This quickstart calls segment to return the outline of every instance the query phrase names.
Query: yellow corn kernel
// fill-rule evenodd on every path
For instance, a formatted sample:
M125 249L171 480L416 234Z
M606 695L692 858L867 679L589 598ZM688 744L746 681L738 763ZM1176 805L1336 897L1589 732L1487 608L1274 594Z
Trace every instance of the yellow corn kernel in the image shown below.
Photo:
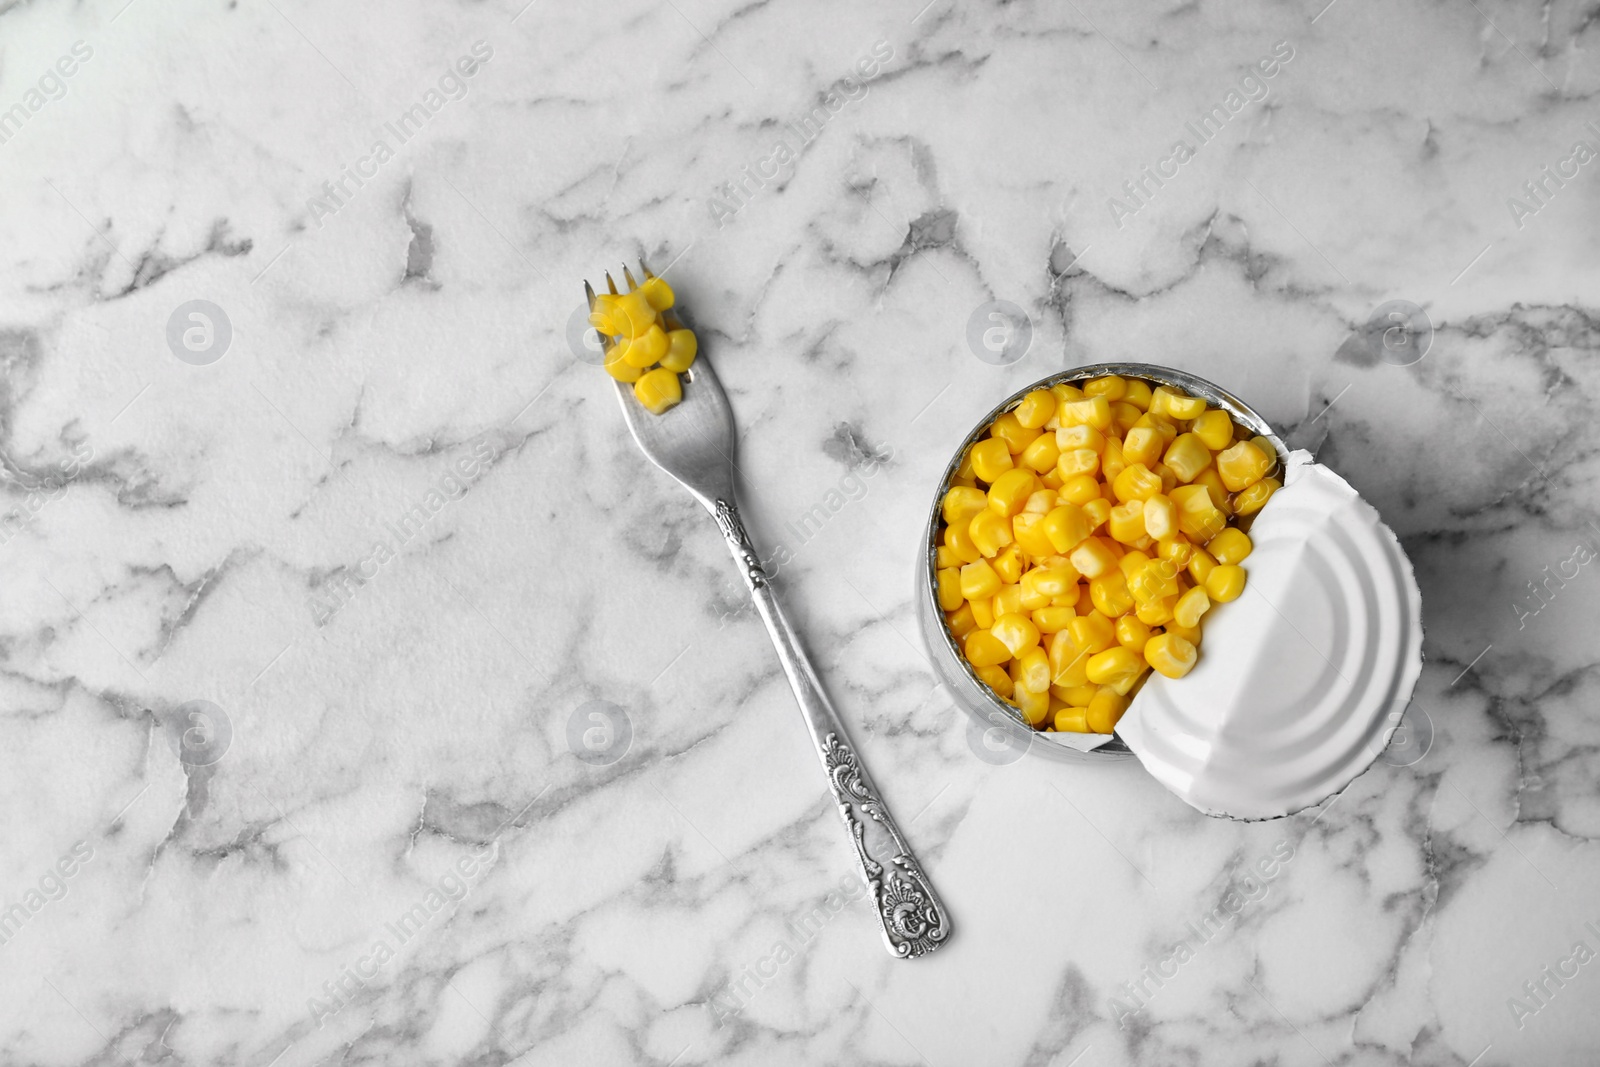
M1265 477L1235 495L1232 502L1235 515L1242 517L1254 514L1260 510L1271 496L1282 486L1276 478Z
M1014 542L1025 554L1034 557L1043 557L1051 554L1056 550L1045 532L1044 524L1046 516L1025 510L1011 519Z
M969 451L973 473L980 480L991 483L1001 474L1013 467L1012 455L1005 441L997 438L990 438L975 443Z
M1019 423L1026 429L1039 429L1057 413L1058 399L1047 389L1036 389L1027 394L1017 406L1015 413Z
M660 360L661 366L678 373L688 370L697 356L698 346L696 335L689 329L677 329L666 332L667 350Z
M682 398L681 384L676 373L659 367L643 374L634 385L634 394L641 404L654 414L659 415L679 403Z
M968 605L975 624L978 628L986 630L992 627L995 617L992 597L983 597L977 599L969 600Z
M1023 466L1040 474L1046 473L1055 468L1061 453L1054 435L1042 434L1025 448L1019 457Z
M984 557L994 557L1000 550L1013 541L1011 524L1007 518L992 510L987 509L973 517L969 524L968 529L973 542Z
M1161 458L1164 440L1158 430L1153 427L1137 425L1127 431L1122 446L1123 456L1128 463L1137 463L1148 467L1152 466Z
M1125 614L1116 620L1116 636L1119 644L1136 652L1141 652L1145 643L1152 635L1152 628L1132 614Z
M618 327L618 333L629 339L639 338L653 327L658 327L657 311L651 304L647 294L640 289L616 297L615 310L610 317L613 324Z
M1194 645L1180 636L1168 632L1153 636L1144 648L1144 658L1152 669L1170 678L1181 678L1193 668L1197 658L1197 652Z
M1054 490L1059 491L1063 480L1053 466L1039 476L1041 484L1045 487Z
M1204 549L1196 546L1192 550L1186 569L1189 575L1197 584L1204 585L1211 571L1218 565L1216 560ZM1216 600L1221 600L1220 597L1212 596Z
M1101 396L1061 402L1059 408L1059 417L1062 427L1088 425L1103 432L1111 425L1112 420L1109 402L1105 397Z
M1083 475L1063 480L1058 492L1062 501L1078 505L1083 505L1100 498L1100 484L1093 475Z
M1086 381L1081 388L1086 397L1103 396L1108 402L1120 400L1126 393L1127 384L1124 378L1114 375L1108 375Z
M978 629L969 634L965 640L964 651L967 659L975 668L1003 664L1013 657L1008 647L990 631L985 629Z
M1053 599L1068 595L1071 595L1071 602L1076 602L1076 588L1080 576L1065 555L1053 555L1044 560L1035 568L1036 578L1034 579L1041 591L1048 593Z
M1142 665L1138 654L1119 644L1092 656L1087 663L1086 672L1090 682L1099 685L1112 685L1131 675L1137 677Z
M1055 468L1064 480L1082 475L1091 476L1100 468L1101 454L1091 449L1083 448L1059 453Z
M1000 665L988 665L974 669L975 673L981 681L1002 698L1012 697L1014 693L1014 683L1008 672Z
M1161 479L1161 494L1167 494L1179 484L1179 480L1175 472L1164 463L1156 463L1151 471Z
M1093 528L1083 508L1075 504L1067 503L1058 506L1046 515L1043 524L1043 531L1057 553L1068 553L1088 537Z
M1020 588L1020 606L1026 611L1031 612L1050 606L1054 595L1041 587L1041 581L1049 582L1049 572L1043 567L1033 567L1022 573L1018 584Z
M1173 471L1179 481L1186 483L1193 481L1195 477L1211 463L1211 454L1199 436L1191 432L1178 435L1167 449L1163 458L1164 464Z
M936 549L936 569L959 568L963 563L947 545L940 544Z
M1165 632L1174 634L1187 640L1198 648L1201 640L1201 629L1198 625L1190 627L1186 627L1179 624L1175 620L1167 623L1163 628Z
M1068 553L1068 557L1074 568L1084 577L1091 580L1115 568L1117 557L1103 539L1091 537L1085 539Z
M1122 473L1128 465L1120 443L1116 438L1108 438L1101 455L1100 465L1102 477L1108 482L1112 481Z
M1248 557L1253 549L1253 545L1249 536L1239 529L1230 527L1219 532L1207 545L1207 551L1221 564L1238 564Z
M1038 488L1036 477L1030 470L1023 468L1013 468L998 475L992 482L987 494L987 504L990 509L1008 519L1022 510L1031 494Z
M962 587L960 570L952 567L940 569L937 574L937 586L938 598L941 609L948 612L958 609L966 598Z
M1099 686L1086 682L1069 686L1057 684L1052 685L1051 694L1067 706L1081 709L1086 708L1098 691Z
M1174 609L1178 598L1175 594L1139 603L1135 613L1139 620L1153 627L1167 625L1172 619Z
M1213 453L1222 451L1230 446L1233 440L1233 426L1230 416L1224 411L1215 409L1207 411L1195 419L1191 432L1195 433L1206 447Z
M945 493L941 506L941 515L947 524L956 525L965 523L988 506L987 496L982 490L961 486L953 486Z
M1116 498L1120 503L1135 499L1145 500L1161 492L1160 478L1141 463L1131 463L1112 480L1111 487Z
M1057 491L1049 488L1041 488L1030 494L1024 508L1024 512L1034 513L1043 516L1056 507L1059 503Z
M1241 441L1221 453L1217 459L1217 468L1224 486L1231 492L1239 492L1254 484L1269 473L1274 462L1275 452L1270 456L1266 454L1252 441Z
M1122 400L1131 404L1143 411L1148 410L1152 395L1152 390L1148 383L1140 379L1126 378L1126 388Z
M1173 609L1173 623L1181 627L1198 627L1202 616L1209 610L1211 603L1205 588L1197 586L1182 593Z
M1096 610L1110 618L1117 618L1134 609L1135 603L1128 589L1124 576L1119 569L1114 568L1089 581L1090 599Z
M1157 552L1159 558L1170 561L1174 566L1181 569L1187 566L1194 550L1192 543L1180 533L1175 533L1170 536L1159 540ZM1147 502L1147 511L1149 506Z
M1269 459L1269 474L1277 465L1277 448L1270 438L1258 435L1250 438L1251 443L1255 445L1258 450Z
M973 601L991 597L998 592L1004 583L999 575L987 560L981 559L976 562L964 565L959 572L959 588L963 598Z
M1180 592L1176 565L1166 560L1150 560L1127 576L1128 588L1135 601L1141 604L1170 596L1175 596Z
M1214 466L1204 470L1194 479L1192 484L1205 487L1212 504L1225 516L1231 515L1231 507L1229 503L1230 494L1223 484L1217 471Z
M1029 649L1038 645L1040 640L1040 632L1031 620L1022 614L1013 612L997 617L990 632L1007 648L1012 656L1020 656Z
M1205 589L1212 599L1224 603L1237 599L1242 592L1246 581L1246 574L1243 568L1235 564L1219 564L1211 570L1204 583Z
M944 532L944 543L962 563L972 563L984 557L970 536L970 521L947 526Z
M646 279L639 289L645 296L651 307L657 311L663 311L675 305L675 295L669 284L659 277L651 277Z
M1058 405L1064 402L1082 399L1084 395L1081 389L1066 383L1059 383L1049 388L1058 401Z
M1037 693L1018 687L1014 692L1014 698L1025 721L1031 726L1037 726L1045 721L1049 713L1049 695L1048 690L1042 693Z
M605 356L604 369L616 380L631 384L637 382L643 374L643 370L627 361L626 356L628 343L625 339L613 344Z
M1177 509L1171 498L1163 494L1156 494L1144 500L1142 511L1142 525L1145 533L1158 541L1174 536L1177 532Z
M1116 401L1111 403L1112 419L1112 429L1119 437L1124 436L1133 426L1143 414L1140 409L1123 401Z
M1108 521L1108 532L1113 539L1124 544L1132 545L1147 534L1143 511L1145 505L1143 501L1135 499L1115 506L1111 509Z
M1169 494L1178 508L1178 529L1193 542L1202 544L1208 541L1226 526L1226 516L1214 505L1209 491L1202 484L1177 487Z
M1007 614L1023 614L1024 610L1021 605L1021 588L1020 583L1004 584L991 600L993 616L997 620Z
M1184 421L1198 418L1206 409L1206 401L1202 398L1190 397L1179 390L1164 385L1156 387L1153 391L1150 406L1151 411L1166 415L1175 420Z
M1072 606L1061 606L1051 605L1032 610L1030 617L1043 635L1052 634L1066 629L1077 615Z
M1041 431L1023 426L1015 412L1007 412L996 419L990 429L991 438L1004 441L1011 455L1020 454L1026 446L1039 436Z
M617 336L623 332L618 322L617 294L603 293L595 297L590 309L589 322L601 335L608 338Z
M1146 552L1135 548L1131 548L1119 558L1118 565L1125 578L1130 577L1134 572L1151 558Z
M1089 449L1098 453L1105 448L1107 438L1099 430L1091 426L1085 424L1059 428L1053 435L1059 449L1063 452L1081 449Z
M1052 635L1048 648L1052 674L1053 685L1069 687L1087 684L1086 665L1090 653L1080 649L1071 635L1071 622L1069 627Z
M1087 707L1085 716L1087 725L1090 732L1101 734L1111 734L1126 709L1128 701L1125 695L1108 686L1100 689Z
M946 620L952 634L956 637L958 641L963 639L977 627L970 605L964 605L951 612L946 614Z
M1087 709L1082 707L1069 707L1056 710L1054 717L1054 729L1058 732L1088 733L1089 729L1087 721Z
M1096 611L1086 615L1081 615L1069 625L1068 630L1076 647L1090 656L1110 648L1116 644L1115 629L1114 624L1110 618Z
M1016 584L1020 580L1024 566L1020 550L1014 543L999 551L991 562L991 566L1005 584Z
M1177 426L1173 421L1164 415L1154 411L1149 411L1137 421L1134 428L1154 428L1161 436L1163 441L1162 450L1178 435Z
M1051 674L1046 650L1036 645L1026 650L1020 658L1020 665L1016 681L1024 689L1035 692L1049 692Z
M1108 521L1112 504L1104 498L1098 498L1083 505L1083 511L1090 524L1091 531L1100 529Z

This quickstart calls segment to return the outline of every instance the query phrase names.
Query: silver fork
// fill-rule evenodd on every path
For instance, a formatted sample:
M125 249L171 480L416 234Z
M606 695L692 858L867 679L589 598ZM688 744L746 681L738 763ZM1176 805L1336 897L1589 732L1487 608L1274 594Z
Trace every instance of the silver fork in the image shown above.
M714 517L768 630L826 772L832 796L854 846L858 867L871 896L889 952L900 958L920 956L942 946L951 931L948 915L857 755L798 638L777 601L767 575L741 521L734 490L735 424L729 401L703 351L682 376L683 401L657 417L640 405L627 384L613 380L624 417L638 446L653 463L683 485ZM630 291L637 287L630 269L623 272ZM592 309L596 295L586 281L585 290ZM605 276L611 294L618 291L609 273ZM676 317L668 310L667 325L676 327ZM874 858L887 854L887 867ZM646 281L653 276L640 262ZM608 354L613 340L602 339Z

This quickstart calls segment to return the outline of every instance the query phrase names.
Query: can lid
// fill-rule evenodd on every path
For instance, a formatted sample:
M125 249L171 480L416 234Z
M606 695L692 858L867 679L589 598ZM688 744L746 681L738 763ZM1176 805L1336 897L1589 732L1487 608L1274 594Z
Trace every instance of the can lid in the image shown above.
M1415 686L1422 664L1421 597L1411 566L1394 534L1346 481L1301 450L1289 455L1283 485L1254 520L1246 590L1234 603L1215 604L1203 622L1204 643L1197 666L1184 678L1149 677L1115 730L1151 774L1187 803L1208 814L1245 819L1277 818L1313 805L1344 788L1380 755Z

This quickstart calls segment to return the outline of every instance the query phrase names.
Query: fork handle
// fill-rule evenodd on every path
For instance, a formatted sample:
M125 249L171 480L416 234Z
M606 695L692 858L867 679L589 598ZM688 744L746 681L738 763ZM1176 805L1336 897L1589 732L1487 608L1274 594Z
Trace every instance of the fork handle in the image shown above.
M823 690L797 636L776 599L768 577L742 523L732 493L714 500L713 513L769 632L828 777L830 789L855 850L858 867L868 889L890 953L901 958L920 956L940 947L951 932L948 915L853 748L839 716Z

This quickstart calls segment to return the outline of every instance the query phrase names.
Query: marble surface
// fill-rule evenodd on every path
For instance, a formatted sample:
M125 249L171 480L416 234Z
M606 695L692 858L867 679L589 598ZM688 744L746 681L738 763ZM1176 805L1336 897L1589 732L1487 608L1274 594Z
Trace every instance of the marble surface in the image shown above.
M1136 13L1105 2L1035 3L370 3L0 0L0 541L5 577L0 614L0 1061L9 1064L1401 1064L1590 1064L1600 1057L1600 677L1595 668L1600 259L1595 256L1600 25L1575 4L1170 4ZM964 715L937 692L913 622L911 577L925 505L953 444L998 397L1060 368L1112 358L1161 361L1227 384L1354 483L1402 538L1423 587L1427 662L1404 739L1334 801L1286 820L1240 825L1191 811L1135 767L978 759ZM903 963L885 955L799 716L710 519L632 449L603 374L568 339L581 281L643 254L675 284L738 411L747 518L758 543L784 555L778 581L865 756L952 912L956 935L934 956ZM1022 358L1000 367L982 341L994 299L1025 310L1032 334ZM1377 344L1395 299L1432 338L1420 361Z

